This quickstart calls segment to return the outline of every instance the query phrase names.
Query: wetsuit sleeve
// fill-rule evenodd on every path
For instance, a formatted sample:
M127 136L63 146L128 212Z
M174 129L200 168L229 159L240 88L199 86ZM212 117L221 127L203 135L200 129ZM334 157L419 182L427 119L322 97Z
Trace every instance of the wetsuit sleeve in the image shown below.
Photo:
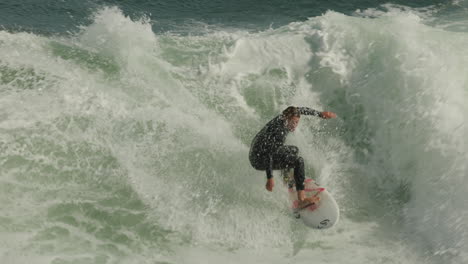
M269 155L269 159L268 168L267 166L266 171L267 179L269 179L273 177L272 173L272 169L273 165L272 155Z
M307 107L298 107L299 113L302 115L311 115L315 116L322 117L322 116L321 112Z

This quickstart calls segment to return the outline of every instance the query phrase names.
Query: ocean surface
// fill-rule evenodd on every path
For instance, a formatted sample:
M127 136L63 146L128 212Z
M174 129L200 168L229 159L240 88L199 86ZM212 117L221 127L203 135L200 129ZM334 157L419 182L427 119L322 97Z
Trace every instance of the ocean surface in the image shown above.
M0 264L144 263L153 264L307 263L356 264L461 264L468 262L468 1L337 1L285 0L233 1L205 0L185 1L163 0L65 1L2 0L0 4ZM253 169L248 162L249 143L262 126L290 104L335 112L339 118L328 120L302 116L298 130L289 136L287 143L297 145L306 163L306 174L328 188L340 204L341 218L337 226L326 230L310 230L288 212L287 192L278 181L273 193L265 191L265 173Z

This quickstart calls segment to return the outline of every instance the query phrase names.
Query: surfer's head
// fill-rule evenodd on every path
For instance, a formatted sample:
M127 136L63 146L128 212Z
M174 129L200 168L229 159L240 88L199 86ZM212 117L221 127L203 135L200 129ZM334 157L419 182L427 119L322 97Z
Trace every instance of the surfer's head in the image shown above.
M286 122L286 127L287 127L289 131L293 132L296 128L298 125L300 118L300 113L297 107L291 106L290 106L287 108L282 112L283 118Z

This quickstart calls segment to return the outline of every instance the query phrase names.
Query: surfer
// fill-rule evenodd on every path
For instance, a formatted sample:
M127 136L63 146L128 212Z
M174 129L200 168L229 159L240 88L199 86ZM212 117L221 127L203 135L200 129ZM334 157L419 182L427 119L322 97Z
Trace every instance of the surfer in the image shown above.
M294 131L298 125L301 115L311 115L320 117L324 119L336 118L336 114L332 112L320 112L307 107L298 107L290 106L284 110L281 114L269 121L255 137L252 142L249 157L250 162L253 167L258 170L265 170L267 178L266 187L267 191L272 191L274 186L274 182L272 170L278 170L290 168L294 168L294 179L299 202L299 207L304 207L318 201L318 197L310 197L306 198L304 190L304 185L305 175L303 158L298 155L299 151L298 147L290 145L284 145L288 133Z

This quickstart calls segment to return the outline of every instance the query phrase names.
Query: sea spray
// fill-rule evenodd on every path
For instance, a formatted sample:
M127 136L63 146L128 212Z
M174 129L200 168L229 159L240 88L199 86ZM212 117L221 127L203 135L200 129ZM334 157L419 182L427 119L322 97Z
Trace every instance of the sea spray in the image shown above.
M463 70L466 33L450 32L427 25L421 13L412 9L387 11L372 17L348 16L332 11L309 20L259 32L218 28L192 35L154 33L148 19L132 20L116 8L104 8L93 15L93 23L70 36L42 36L32 33L0 31L0 159L2 180L0 231L8 239L1 243L1 259L10 263L152 263L197 263L239 258L246 262L310 262L310 258L333 263L412 263L442 262L459 263L465 261L466 237L464 190L466 170L466 78ZM298 131L290 136L288 143L298 145L306 162L307 175L326 185L339 202L344 220L334 229L316 233L301 225L287 210L287 196L278 180L274 193L264 191L265 174L250 167L247 157L250 141L263 125L290 104L337 112L339 119L326 121L311 117L303 117Z

